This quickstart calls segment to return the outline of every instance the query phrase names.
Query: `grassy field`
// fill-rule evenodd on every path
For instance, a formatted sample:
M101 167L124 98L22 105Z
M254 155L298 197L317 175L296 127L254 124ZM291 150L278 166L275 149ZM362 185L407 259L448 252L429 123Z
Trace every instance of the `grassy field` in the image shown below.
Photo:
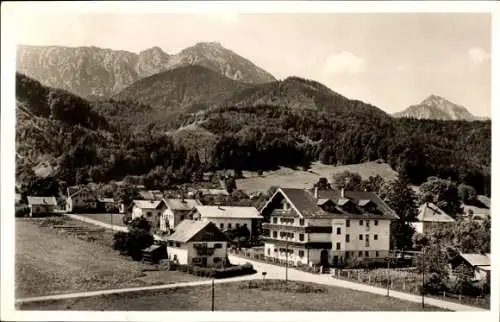
M146 271L154 266L145 263L135 262L128 258L120 255L111 248L113 233L98 228L92 225L59 217L38 219L16 219L16 228L15 297L19 298L93 290L161 284L189 281L201 278L179 272L159 271ZM74 226L74 229L53 227L58 226Z
M282 281L268 280L249 281L215 285L215 310L220 311L423 311L441 311L441 309L428 306L422 310L420 303L413 303L368 293L341 288L321 286L315 284L289 281L287 285ZM31 310L111 310L144 311L211 311L211 286L200 286L165 290L117 294L96 297L22 304L18 309Z
M247 193L256 192L266 192L272 186L290 187L299 188L311 188L317 182L320 177L325 177L330 181L333 174L344 171L357 172L365 179L371 176L381 175L386 180L391 180L397 178L397 173L386 163L367 162L365 163L339 166L325 165L318 163L313 163L309 171L303 171L300 169L295 170L288 168L282 168L276 171L264 172L262 176L258 176L257 173L245 171L243 172L244 178L237 180L237 187Z
M121 226L126 227L126 226L123 222L123 214L120 214L114 213L113 214L107 213L91 214L85 213L87 214L78 214L78 215L92 219L103 222L104 223L117 226Z

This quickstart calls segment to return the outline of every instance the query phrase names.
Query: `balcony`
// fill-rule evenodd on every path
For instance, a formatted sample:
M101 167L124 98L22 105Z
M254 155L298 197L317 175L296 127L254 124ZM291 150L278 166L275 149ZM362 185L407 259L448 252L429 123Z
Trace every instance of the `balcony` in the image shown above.
M332 247L332 243L330 242L306 242L288 241L285 239L276 239L278 238L265 237L263 241L274 244L278 246L286 246L288 243L288 246L302 247L308 249L331 249Z
M284 217L294 218L298 218L300 217L294 210L290 209L286 210L282 209L276 209L271 212L271 217L275 216Z
M332 230L333 231L331 226L295 226L278 224L268 223L263 223L262 225L263 229L270 229L284 231L300 232L309 233L332 233Z

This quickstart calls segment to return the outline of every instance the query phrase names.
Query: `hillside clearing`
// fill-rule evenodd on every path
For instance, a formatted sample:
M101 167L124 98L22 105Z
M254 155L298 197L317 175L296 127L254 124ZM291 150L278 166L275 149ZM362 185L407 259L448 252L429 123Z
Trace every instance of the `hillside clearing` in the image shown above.
M68 293L72 292L136 286L151 285L194 280L199 278L179 272L157 271L144 273L144 269L152 269L151 265L135 262L128 258L120 255L111 248L113 233L109 231L92 232L99 228L95 226L59 217L38 219L16 219L16 227L15 294L16 298ZM88 230L88 233L77 233L62 229L55 229L54 226L73 226Z
M311 165L311 169L307 171L303 171L300 169L295 170L288 168L282 168L276 171L264 172L262 176L259 176L254 172L243 171L244 179L237 179L237 187L247 193L258 192L267 192L270 187L274 186L300 188L311 188L317 182L320 177L325 177L330 181L333 174L345 171L356 172L360 174L364 180L371 176L381 175L386 180L392 180L397 178L397 172L392 169L387 163L367 162L366 163L338 166L326 165L316 162Z
M426 305L423 310L420 304L374 294L336 287L325 286L309 283L290 281L285 285L284 281L270 280L256 280L215 285L215 311L222 311L445 311L438 308ZM211 286L196 286L154 291L133 292L86 298L21 304L20 309L29 310L101 310L112 311L116 310L125 311L211 311Z

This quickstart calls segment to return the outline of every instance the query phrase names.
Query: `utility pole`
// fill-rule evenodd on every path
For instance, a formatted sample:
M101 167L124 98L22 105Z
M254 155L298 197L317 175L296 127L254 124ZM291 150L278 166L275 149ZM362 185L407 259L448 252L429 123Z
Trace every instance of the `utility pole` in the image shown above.
M388 257L387 266L387 295L389 298L390 282L390 263L391 257Z
M285 265L286 263L285 274L285 281L287 284L288 278L288 233L285 234L287 234L286 237L286 261Z
M215 295L214 290L214 279L212 279L212 303L211 301L212 305L211 310L214 311L215 311L214 306L214 293Z
M422 285L422 308L424 308L424 303L425 285L425 280L424 282L425 276L425 263L424 259L425 251L425 247L423 247L422 250Z

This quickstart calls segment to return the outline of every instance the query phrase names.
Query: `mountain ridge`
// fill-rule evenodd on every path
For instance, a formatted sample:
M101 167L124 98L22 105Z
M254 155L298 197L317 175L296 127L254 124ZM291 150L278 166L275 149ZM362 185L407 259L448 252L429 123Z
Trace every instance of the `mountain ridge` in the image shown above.
M460 120L471 121L482 120L483 118L475 116L471 113L463 106L454 103L440 96L433 94L431 94L418 104L412 105L402 111L391 114L395 117L399 118L403 117L406 118L446 120Z
M89 46L70 47L66 46L39 46L21 45L17 47L16 64L17 71L27 76L42 82L46 86L64 89L84 98L111 97L136 81L149 76L165 71L188 65L200 65L213 70L229 78L247 83L256 84L275 80L274 76L257 66L249 60L215 42L199 42L194 45L183 49L176 54L170 55L157 46L135 53L129 51Z

